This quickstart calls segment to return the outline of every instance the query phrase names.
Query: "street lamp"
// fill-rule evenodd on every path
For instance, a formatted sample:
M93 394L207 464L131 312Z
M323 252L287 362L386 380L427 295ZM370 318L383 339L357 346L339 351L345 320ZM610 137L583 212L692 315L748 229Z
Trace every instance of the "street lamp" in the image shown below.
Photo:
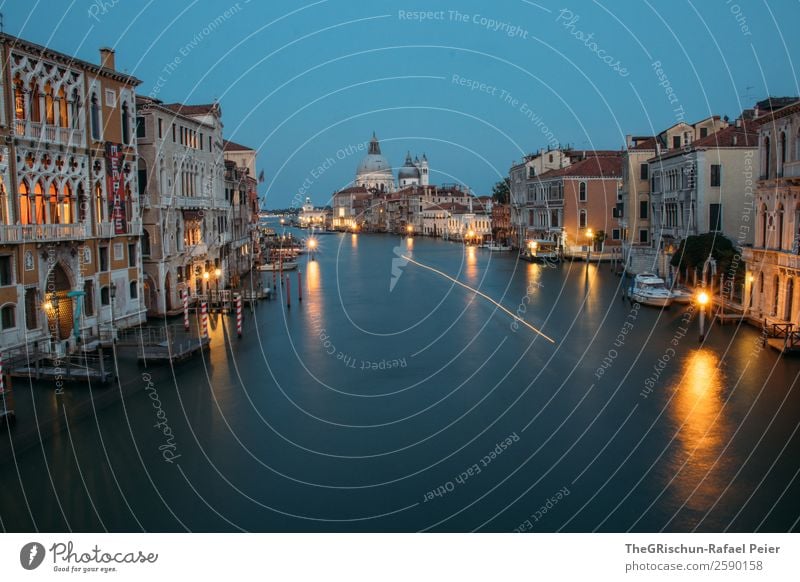
M705 336L705 306L709 303L709 298L708 294L704 290L698 294L697 301L700 307L700 330L699 341L703 343Z
M409 237L412 235L414 230L412 225L410 223L408 226L407 224L406 230Z
M315 261L314 254L314 250L316 249L317 245L317 240L314 238L309 238L307 244L308 247L310 252L311 257L311 261Z
M209 281L210 277L210 273L206 270L203 274L203 278L205 282L205 285L206 293L210 292L209 291L209 285L210 285Z
M110 303L111 311L112 341L113 341L115 337L114 326L115 328L115 318L114 307L116 295L117 290L115 282L111 281L109 288L111 301Z
M588 229L586 235L587 233L587 237L589 240L589 242L587 246L587 267L588 269L588 264L590 260L591 254L591 249L593 242L593 238L594 234L592 229Z
M217 300L219 301L219 280L221 276L222 272L220 268L218 267L217 267L214 272L215 276L215 280L217 296Z

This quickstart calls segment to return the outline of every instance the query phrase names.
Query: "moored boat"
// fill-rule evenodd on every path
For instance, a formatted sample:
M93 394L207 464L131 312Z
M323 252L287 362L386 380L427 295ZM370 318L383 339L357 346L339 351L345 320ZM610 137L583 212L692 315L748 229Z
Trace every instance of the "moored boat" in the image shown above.
M630 292L630 300L646 305L658 307L669 307L673 301L673 294L667 288L663 279L651 273L643 273L635 276Z
M292 270L296 269L298 265L296 262L288 261L284 261L282 262L271 262L263 264L258 266L258 271L278 271L282 270L285 271Z

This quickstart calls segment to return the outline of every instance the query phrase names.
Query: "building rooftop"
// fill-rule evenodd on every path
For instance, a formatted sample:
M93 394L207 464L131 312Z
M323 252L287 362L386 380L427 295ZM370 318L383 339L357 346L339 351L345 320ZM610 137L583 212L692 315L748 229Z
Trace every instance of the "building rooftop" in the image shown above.
M612 155L605 151L599 151L588 157L563 168L550 170L537 177L541 180L563 177L588 177L611 178L620 178L622 174L622 160L620 152L611 152Z
M227 139L223 139L223 151L255 151L254 149L247 146L242 145Z

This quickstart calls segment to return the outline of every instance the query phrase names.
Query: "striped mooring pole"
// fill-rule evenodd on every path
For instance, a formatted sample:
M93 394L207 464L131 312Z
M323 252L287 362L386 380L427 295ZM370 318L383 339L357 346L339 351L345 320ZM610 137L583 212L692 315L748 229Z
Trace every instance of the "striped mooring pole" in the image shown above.
M298 269L297 275L298 285L298 302L302 302L303 298L302 293L302 280L301 273Z
M183 303L184 323L184 327L187 332L190 330L189 307L188 289L183 289Z
M208 306L206 301L203 301L201 305L201 318L202 334L204 338L209 338L208 323Z
M285 289L287 305L287 309L291 307L291 299L290 280L290 276L287 274L285 278Z
M242 299L240 294L237 294L235 299L236 305L236 324L237 334L240 338L242 335L242 324L243 320L242 307Z

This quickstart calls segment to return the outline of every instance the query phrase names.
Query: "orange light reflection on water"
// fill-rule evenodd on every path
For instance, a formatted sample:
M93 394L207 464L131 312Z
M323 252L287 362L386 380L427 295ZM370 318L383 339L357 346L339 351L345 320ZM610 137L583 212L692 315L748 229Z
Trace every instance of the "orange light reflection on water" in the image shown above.
M718 499L730 478L726 467L725 458L719 458L730 436L729 423L724 410L724 375L719 366L719 355L708 349L700 349L687 354L678 377L678 385L670 406L670 414L678 431L675 442L679 443L679 454L670 462L667 480L674 479L670 487L676 499L676 509L685 502L685 509L693 513L698 512L701 516Z

